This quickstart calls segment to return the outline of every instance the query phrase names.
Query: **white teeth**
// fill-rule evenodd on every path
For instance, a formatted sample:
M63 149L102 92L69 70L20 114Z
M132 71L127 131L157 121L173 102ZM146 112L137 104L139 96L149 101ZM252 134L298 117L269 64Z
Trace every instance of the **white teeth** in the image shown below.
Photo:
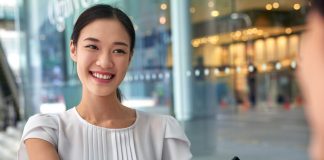
M93 73L92 75L97 78L101 79L105 79L106 80L111 79L112 76L110 75L105 75L97 73Z

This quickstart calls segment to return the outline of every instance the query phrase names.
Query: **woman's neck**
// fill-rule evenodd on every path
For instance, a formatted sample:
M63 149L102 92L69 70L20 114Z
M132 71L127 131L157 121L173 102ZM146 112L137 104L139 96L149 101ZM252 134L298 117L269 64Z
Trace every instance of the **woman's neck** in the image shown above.
M110 94L112 95L103 96L99 96L87 93L88 92L83 92L82 94L82 98L80 103L77 107L77 110L81 116L83 118L90 122L99 123L106 122L104 121L111 120L115 120L127 118L129 115L129 109L121 104L117 97L118 96L114 93Z

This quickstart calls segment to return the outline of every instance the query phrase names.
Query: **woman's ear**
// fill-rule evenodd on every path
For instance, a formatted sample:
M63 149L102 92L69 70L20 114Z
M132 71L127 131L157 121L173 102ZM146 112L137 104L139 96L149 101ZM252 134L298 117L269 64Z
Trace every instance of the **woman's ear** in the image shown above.
M77 62L77 57L76 46L71 39L70 44L70 55L71 59L75 62Z

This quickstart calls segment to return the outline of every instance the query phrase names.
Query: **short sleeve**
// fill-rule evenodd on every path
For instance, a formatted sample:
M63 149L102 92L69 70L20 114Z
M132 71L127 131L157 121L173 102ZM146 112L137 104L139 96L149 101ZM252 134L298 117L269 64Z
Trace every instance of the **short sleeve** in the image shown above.
M163 148L163 152L162 159L165 160L188 160L192 158L192 155L190 149L190 145L191 145L189 140L185 134L182 128L179 124L177 120L171 116L166 116L165 118L166 122L165 139L164 137Z
M21 139L18 152L18 160L24 160L28 159L26 148L24 141L31 138L38 138L47 141L55 146L57 146L57 140L58 142L57 134L58 126L58 122L55 115L43 114L38 114L29 118L24 128L24 130Z

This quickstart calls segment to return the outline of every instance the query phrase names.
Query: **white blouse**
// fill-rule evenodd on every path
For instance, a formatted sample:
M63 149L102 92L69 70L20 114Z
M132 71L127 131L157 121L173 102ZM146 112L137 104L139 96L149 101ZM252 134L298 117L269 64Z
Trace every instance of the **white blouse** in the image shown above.
M126 128L118 129L113 129L96 126L89 123L82 118L78 113L74 107L62 113L56 114L38 114L30 117L25 126L18 153L18 160L27 160L28 158L24 141L30 138L38 138L48 141L56 147L59 156L61 160L189 160L192 156L190 150L190 143L179 124L173 117L164 115L154 115L139 111L136 111L136 120L132 125Z

